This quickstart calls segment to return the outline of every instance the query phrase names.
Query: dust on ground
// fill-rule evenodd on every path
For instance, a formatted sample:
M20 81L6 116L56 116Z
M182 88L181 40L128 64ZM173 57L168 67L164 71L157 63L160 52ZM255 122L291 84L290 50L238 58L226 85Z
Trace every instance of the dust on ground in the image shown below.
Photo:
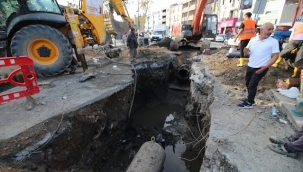
M237 67L236 65L239 63L238 58L227 58L226 55L228 52L228 48L221 48L215 53L209 56L203 56L203 60L208 66L211 72L214 76L219 78L223 84L232 86L236 86L242 89L246 90L245 81L245 77L246 67ZM292 69L288 67L286 63L281 62L277 68L270 67L266 75L260 82L258 88L258 92L263 92L269 89L275 88L276 81L281 78L289 78L292 74ZM245 58L245 66L247 66L248 58Z

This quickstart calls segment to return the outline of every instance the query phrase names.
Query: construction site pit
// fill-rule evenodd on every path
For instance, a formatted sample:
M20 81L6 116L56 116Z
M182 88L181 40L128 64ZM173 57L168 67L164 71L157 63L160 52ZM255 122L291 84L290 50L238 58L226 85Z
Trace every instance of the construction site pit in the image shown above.
M28 134L32 131L32 135L19 134L11 139L1 142L1 149L0 166L4 169L13 169L17 171L119 171L125 171L143 143L150 141L152 137L162 140L161 144L167 153L162 172L177 171L186 171L195 172L200 170L204 153L210 125L210 116L209 107L212 103L213 81L206 75L203 63L193 63L193 56L200 51L194 48L190 51L171 52L164 48L155 47L139 48L139 56L137 62L132 63L136 71L132 70L134 81L123 89L101 100L93 102L89 105L63 115L53 117L27 130ZM55 132L48 132L55 128ZM19 145L17 140L22 140Z

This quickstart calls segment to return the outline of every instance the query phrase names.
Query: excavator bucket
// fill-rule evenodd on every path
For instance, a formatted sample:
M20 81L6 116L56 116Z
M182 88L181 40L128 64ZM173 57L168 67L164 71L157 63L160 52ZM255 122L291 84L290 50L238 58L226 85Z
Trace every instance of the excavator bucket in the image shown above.
M112 26L113 29L116 34L126 34L128 32L129 28L129 23L127 21L123 22L122 22L115 20L115 19L112 13L109 13L109 15Z
M107 32L113 35L122 34L126 34L130 28L129 23L127 20L125 20L122 22L115 20L115 19L112 13L107 11L104 11L104 22Z

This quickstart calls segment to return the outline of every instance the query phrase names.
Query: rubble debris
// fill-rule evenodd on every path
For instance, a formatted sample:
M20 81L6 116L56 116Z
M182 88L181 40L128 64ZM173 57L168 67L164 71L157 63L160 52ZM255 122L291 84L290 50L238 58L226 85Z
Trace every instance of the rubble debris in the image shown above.
M79 82L84 82L93 78L95 78L95 76L94 75L90 75L86 77L84 77L84 78L79 80Z
M154 46L165 47L169 49L170 47L170 42L173 40L170 38L165 38L160 41L156 43L151 45L152 46Z

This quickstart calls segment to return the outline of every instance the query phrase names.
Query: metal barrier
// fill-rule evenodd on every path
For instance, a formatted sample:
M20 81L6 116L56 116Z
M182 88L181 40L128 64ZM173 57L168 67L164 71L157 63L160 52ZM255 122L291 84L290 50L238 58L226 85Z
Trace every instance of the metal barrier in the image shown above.
M0 68L3 67L16 66L20 66L20 68L18 68L13 71L9 74L7 78L1 79L0 80L0 84L5 83L9 83L14 86L18 86L25 87L27 88L20 90L7 93L0 94L0 104L1 104L14 100L40 93L40 90L38 86L36 73L35 73L34 69L33 60L26 56L21 56L19 57L10 57L0 58ZM22 73L24 82L23 83L14 81L14 76L19 73Z

